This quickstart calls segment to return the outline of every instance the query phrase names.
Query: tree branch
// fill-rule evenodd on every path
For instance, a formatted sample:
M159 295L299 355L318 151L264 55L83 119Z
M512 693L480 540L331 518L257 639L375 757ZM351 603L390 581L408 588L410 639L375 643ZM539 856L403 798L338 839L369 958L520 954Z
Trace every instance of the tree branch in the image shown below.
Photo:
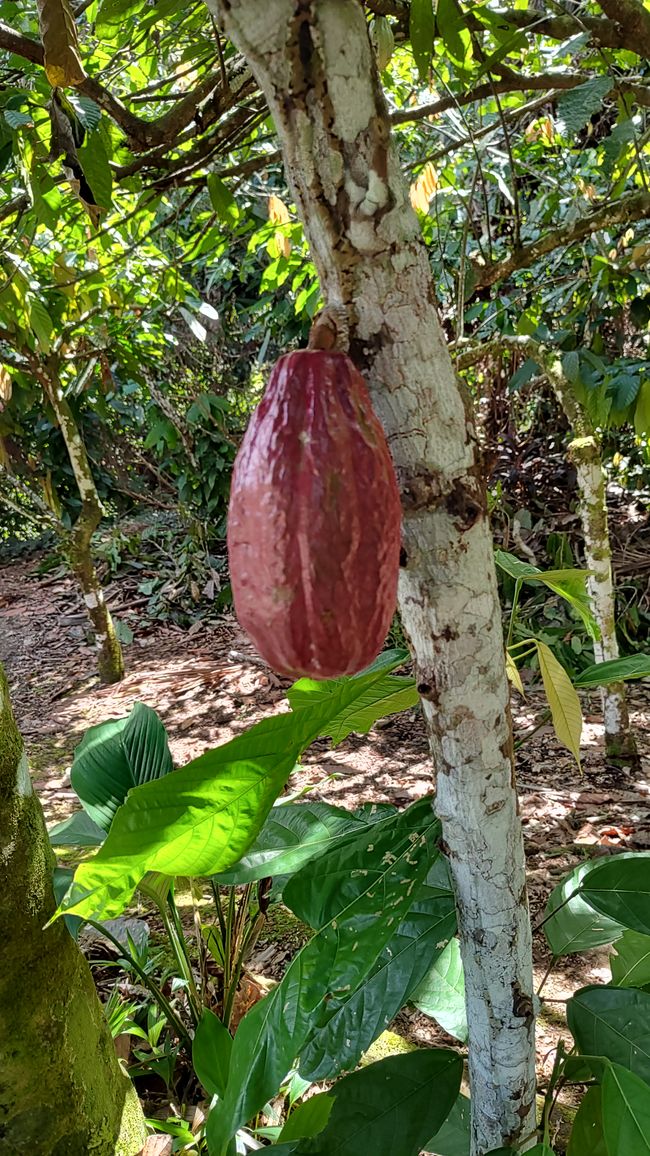
M560 90L575 88L591 78L584 73L549 72L534 76L512 73L503 78L481 84L466 93L458 94L450 94L430 104L400 110L391 114L391 124L396 125L417 121L424 118L438 115L452 108L459 108L478 101L489 99L495 95L519 91ZM619 91L631 94L639 105L650 106L650 86L623 82L616 82L613 78L611 91Z
M616 225L624 225L636 220L650 218L650 193L644 191L628 195L615 202L608 202L594 211L569 224L548 232L531 244L514 251L504 260L485 266L474 263L473 267L476 280L474 290L493 285L520 269L528 268L541 257L561 247L567 247L586 238L595 232Z
M650 58L650 11L638 0L599 0L599 5L606 15L620 30L626 42L625 47L630 47L630 50Z

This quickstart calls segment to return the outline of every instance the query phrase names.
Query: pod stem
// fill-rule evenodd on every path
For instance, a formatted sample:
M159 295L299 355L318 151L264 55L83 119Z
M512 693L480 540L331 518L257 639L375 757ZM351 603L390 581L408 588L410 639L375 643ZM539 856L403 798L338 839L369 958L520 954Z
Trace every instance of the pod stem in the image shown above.
M325 306L316 317L310 331L307 348L311 350L340 351L347 352L349 341L349 334L347 312L344 306L338 305Z

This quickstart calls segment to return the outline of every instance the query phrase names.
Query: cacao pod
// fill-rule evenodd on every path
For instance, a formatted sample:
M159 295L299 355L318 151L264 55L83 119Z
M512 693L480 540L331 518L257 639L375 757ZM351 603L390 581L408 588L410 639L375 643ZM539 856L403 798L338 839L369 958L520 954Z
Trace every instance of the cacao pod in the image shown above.
M395 47L395 41L393 31L386 17L378 16L370 22L370 37L377 61L377 65L380 71L385 71L392 58Z
M393 464L382 427L374 412L364 380L345 353L321 350L302 350L284 355L274 367L262 402L253 415L235 461L228 519L228 553L234 604L239 621L271 668L291 677L331 678L358 672L371 663L382 648L395 609L399 563L401 514L398 489Z

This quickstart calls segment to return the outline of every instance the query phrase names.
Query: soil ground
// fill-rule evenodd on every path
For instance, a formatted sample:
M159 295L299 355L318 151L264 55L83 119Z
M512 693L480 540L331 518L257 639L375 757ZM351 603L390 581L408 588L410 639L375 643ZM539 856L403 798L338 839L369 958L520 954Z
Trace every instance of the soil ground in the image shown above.
M125 650L127 675L117 687L100 688L95 675L93 647L86 641L86 619L72 580L61 576L38 578L34 559L4 565L0 571L0 658L7 670L15 713L26 743L34 780L49 826L67 817L76 808L68 774L73 751L90 725L127 714L134 702L143 701L157 710L166 725L176 766L229 739L258 719L284 709L286 682L277 679L260 661L228 613L215 624L199 623L188 631L171 624L141 620L116 581L108 590L109 599L133 630L134 640ZM540 730L517 753L517 774L526 847L533 924L539 923L550 890L584 856L607 854L620 849L647 849L650 845L650 685L638 683L629 688L631 712L643 758L641 772L634 775L606 766L598 694L584 695L583 773L547 727ZM381 721L367 736L352 736L333 751L324 741L313 746L287 787L290 793L311 784L311 797L351 809L367 801L406 805L431 790L430 764L422 717L417 710ZM608 979L608 948L563 959L543 986L544 1000L538 1026L538 1068L542 1079L550 1073L554 1052L564 1028L564 1002L579 986ZM262 973L276 979L297 947L295 931L276 931L275 938L262 938L252 963ZM393 1023L392 1030L416 1042L453 1042L425 1016L406 1010ZM527 730L539 713L540 701L532 692L524 702L514 694L513 709L516 731ZM535 934L535 964L540 983L550 958L542 933Z

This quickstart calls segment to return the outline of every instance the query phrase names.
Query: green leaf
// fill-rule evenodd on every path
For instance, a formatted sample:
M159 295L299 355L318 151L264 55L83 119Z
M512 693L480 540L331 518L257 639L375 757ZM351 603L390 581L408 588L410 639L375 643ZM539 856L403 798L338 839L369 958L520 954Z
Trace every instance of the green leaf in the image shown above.
M581 890L584 900L598 911L622 924L624 928L650 935L650 852L632 852L622 854L596 864L581 883Z
M326 1127L315 1139L300 1141L294 1150L297 1156L371 1156L418 1156L427 1137L440 1128L458 1095L462 1073L462 1058L454 1052L443 1049L429 1049L392 1056L364 1068L340 1080L331 1091L334 1102Z
M534 639L537 649L541 674L556 734L559 740L574 756L580 767L580 744L582 729L582 712L579 698L567 673L546 644Z
M239 210L234 197L224 182L215 173L209 173L207 179L207 184L210 200L213 208L219 217L231 225L235 224L239 216Z
M622 658L593 664L580 673L575 680L575 685L579 687L587 687L606 686L614 682L642 678L650 676L650 654L635 654Z
M417 898L417 888L428 872L439 826L428 801L421 801L394 819L376 824L347 856L344 870L332 877L321 870L322 922L316 935L294 958L280 984L243 1017L235 1037L228 1086L218 1114L209 1119L210 1148L219 1153L242 1124L264 1105L277 1089L314 1028L314 1013L326 1001L348 999L372 971L376 960ZM284 898L300 918L311 914L317 901L315 886L298 875L289 882L294 894ZM302 875L320 866L321 860L304 868Z
M109 163L109 159L105 145L100 134L94 133L89 136L85 145L77 150L77 155L83 171L84 176L92 192L95 204L105 209L109 209L112 204L112 174Z
M86 130L92 131L98 127L101 117L101 108L90 97L70 89L67 95L68 100Z
M205 1009L197 1027L192 1046L192 1061L195 1073L209 1095L223 1096L227 1082L233 1041L227 1029L218 1017L211 1010Z
M602 1109L603 1131L608 1156L650 1156L650 1099L647 1084L631 1072L616 1064L611 1064L605 1073L602 1085Z
M216 877L218 883L227 885L248 883L268 876L293 874L312 859L323 855L344 836L367 828L367 822L342 809L320 802L282 804L273 808L253 846L231 870Z
M433 48L434 30L434 22L433 0L411 0L410 11L410 36L413 54L421 81L427 81Z
M397 1013L411 997L431 963L441 951L456 927L455 905L445 861L438 857L415 894L416 898L406 917L381 951L366 978L354 991L341 993L323 1002L314 1017L311 1031L300 1057L300 1073L312 1081L329 1078L339 1070L352 1068Z
M298 1140L318 1135L327 1125L334 1103L334 1096L330 1093L321 1093L312 1097L301 1104L290 1114L280 1133L279 1140L283 1141Z
M327 729L328 723L365 692L369 685L381 677L381 672L371 671L336 685L336 692L309 710L302 710L263 720L238 737L192 761L188 766L157 782L146 783L133 790L115 818L108 838L92 862L81 864L75 875L75 884L64 906L89 916L116 915L123 910L143 874L154 869L165 874L212 875L230 868L248 851L303 750Z
M115 816L132 787L163 777L174 768L164 727L156 712L144 704L136 702L129 716L90 728L75 752L71 773L71 783L88 814L104 831L108 832Z
M469 1098L460 1093L442 1126L424 1146L424 1150L432 1156L470 1156L471 1140L471 1106Z
M555 592L571 605L583 622L590 637L595 640L601 636L591 609L591 604L586 585L587 579L587 572L579 569L567 569L563 570L541 572L538 580Z
M526 384L536 375L540 373L540 368L537 362L531 359L527 359L518 368L511 378L508 384L508 388L510 392L514 392ZM537 327L534 323L530 332L534 332ZM523 327L518 326L519 332L524 332Z
M634 411L634 427L637 435L642 436L650 432L650 378L643 381L638 394Z
M572 1126L567 1152L567 1156L608 1156L602 1128L602 1118L601 1087L593 1087L588 1089L583 1098Z
M13 129L19 129L23 127L33 127L33 118L31 114L23 112L17 109L10 108L6 108L3 113L6 123Z
M408 660L408 651L396 649L383 652L367 671L353 677L367 680L369 672L376 676L347 708L343 710L329 722L323 734L331 737L335 746L353 732L366 733L377 719L413 707L419 701L414 678L390 677L390 672ZM322 682L303 678L294 683L288 692L288 698L294 711L303 710L326 703L346 683L345 678Z
M522 580L530 578L538 579L542 573L539 568L528 563L523 563L515 556L503 550L498 549L494 551L494 556L497 567L507 573L516 580Z
M566 138L573 138L590 119L592 115L601 109L604 98L612 88L612 79L606 76L592 78L572 89L568 89L560 95L557 101L558 125Z
M495 559L496 565L516 580L542 583L559 595L575 609L585 625L591 638L599 638L598 628L592 613L590 601L586 586L587 572L577 568L543 571L533 565L522 562L513 555L501 550L495 550Z
M53 321L44 305L38 297L32 297L29 303L29 320L30 326L37 339L40 349L47 355L51 350L51 340L54 329Z
M624 987L643 987L650 984L650 936L634 931L627 931L616 943L615 953L610 955L610 965L613 984Z
M585 951L598 946L611 943L621 937L625 929L617 920L607 918L594 910L581 894L581 882L595 867L590 863L581 863L551 893L546 907L544 929L546 937L554 955L558 956Z
M599 985L586 987L577 992L567 1003L567 1022L580 1052L590 1055L603 1056L612 1061L620 1063L650 1084L650 994L634 988L621 988Z
M581 380L580 361L580 355L578 351L574 350L565 353L562 357L562 370L569 383L575 386L579 384Z
M462 1042L467 1042L467 1027L464 978L459 942L457 938L452 938L433 964L420 984L411 997L412 1003L427 1015L436 1020L446 1032Z
M466 58L471 41L462 10L451 0L437 0L435 11L435 30L441 38L450 56L461 66L465 63Z
M85 809L77 812L67 819L51 828L48 833L52 847L67 846L88 847L101 845L105 838L105 830L96 824L85 811Z

